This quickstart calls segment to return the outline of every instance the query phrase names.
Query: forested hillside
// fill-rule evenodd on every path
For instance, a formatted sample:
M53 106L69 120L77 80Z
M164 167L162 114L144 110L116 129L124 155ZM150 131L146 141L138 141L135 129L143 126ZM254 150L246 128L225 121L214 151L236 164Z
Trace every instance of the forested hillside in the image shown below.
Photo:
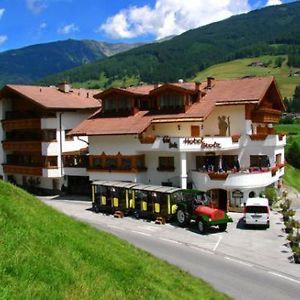
M52 84L63 79L72 82L85 82L92 80L98 87L111 85L115 81L123 83L134 81L155 82L175 81L181 78L185 79L194 77L196 73L214 64L240 58L251 57L268 54L277 55L287 54L289 58L287 64L291 66L297 66L300 53L300 1L288 4L269 7L232 17L226 20L189 31L168 41L145 45L107 59L70 70L42 80L43 84Z

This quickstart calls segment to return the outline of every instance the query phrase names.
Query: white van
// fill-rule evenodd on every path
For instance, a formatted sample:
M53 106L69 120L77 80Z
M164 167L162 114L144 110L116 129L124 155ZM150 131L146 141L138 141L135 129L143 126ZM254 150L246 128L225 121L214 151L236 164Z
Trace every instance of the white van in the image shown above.
M270 211L269 207L268 200L267 198L262 198L256 197L258 198L250 198L248 199L244 208L245 224L248 225L263 225L269 228L270 222Z

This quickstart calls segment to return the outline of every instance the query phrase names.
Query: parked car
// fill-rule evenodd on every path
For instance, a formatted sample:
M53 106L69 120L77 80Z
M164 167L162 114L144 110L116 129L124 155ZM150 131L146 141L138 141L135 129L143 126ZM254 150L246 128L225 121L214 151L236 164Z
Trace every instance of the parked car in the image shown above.
M248 225L266 226L268 229L270 225L270 210L268 200L267 198L263 198L257 197L255 198L249 198L246 203L244 210L245 224Z

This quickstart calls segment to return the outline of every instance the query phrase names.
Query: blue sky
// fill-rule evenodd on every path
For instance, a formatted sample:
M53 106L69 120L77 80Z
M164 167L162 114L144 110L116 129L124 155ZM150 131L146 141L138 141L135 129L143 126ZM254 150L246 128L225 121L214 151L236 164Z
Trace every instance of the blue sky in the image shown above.
M194 28L238 14L269 5L275 5L293 1L287 0L148 0L25 0L0 0L0 51L41 43L72 38L77 39L92 39L110 42L125 42L150 41L175 34L179 34L189 29Z

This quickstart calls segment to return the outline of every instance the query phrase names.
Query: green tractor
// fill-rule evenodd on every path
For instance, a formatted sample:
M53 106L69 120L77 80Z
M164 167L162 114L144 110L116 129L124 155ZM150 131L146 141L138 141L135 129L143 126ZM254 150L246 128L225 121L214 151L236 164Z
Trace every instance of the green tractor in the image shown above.
M195 220L199 231L201 234L205 234L211 226L218 226L219 232L224 232L227 228L227 223L234 221L222 210L214 208L207 206L201 201L199 201L198 195L194 192L187 192L188 196L183 198L185 199L177 204L176 219L180 226L184 227L189 226L192 220Z

